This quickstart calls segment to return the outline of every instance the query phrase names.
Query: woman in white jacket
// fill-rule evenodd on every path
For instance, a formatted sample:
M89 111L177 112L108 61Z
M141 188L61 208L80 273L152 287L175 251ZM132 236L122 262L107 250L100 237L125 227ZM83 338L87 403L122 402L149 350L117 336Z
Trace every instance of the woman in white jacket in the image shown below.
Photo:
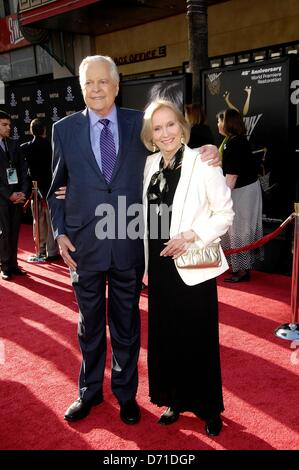
M220 267L196 269L178 269L174 260L186 251L189 245L205 246L216 240L227 231L233 220L232 199L220 167L214 167L202 162L198 152L187 147L190 131L188 125L180 111L171 102L160 100L150 104L146 110L141 138L150 151L160 150L148 157L145 168L143 201L145 214L145 257L148 270L149 306L148 360L149 390L151 401L159 406L167 407L159 419L159 424L171 424L178 420L180 412L190 411L205 420L207 435L217 436L223 427L220 413L224 410L221 377L218 326L218 307L216 277L229 268L222 251L222 263Z

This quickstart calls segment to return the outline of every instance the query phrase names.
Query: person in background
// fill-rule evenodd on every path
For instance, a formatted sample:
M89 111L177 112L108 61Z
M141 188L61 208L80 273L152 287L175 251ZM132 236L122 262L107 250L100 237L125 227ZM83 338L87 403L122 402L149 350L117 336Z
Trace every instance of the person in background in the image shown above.
M149 327L148 332L148 363L149 393L152 404L166 407L159 420L160 425L169 425L175 422L183 411L191 411L206 421L206 433L211 436L219 435L222 427L221 413L224 409L221 378L218 325L218 307L216 277L229 268L222 251L222 265L216 268L184 269L177 268L175 261L190 245L206 246L223 235L231 224L233 219L231 192L227 186L220 167L209 166L201 160L199 152L187 147L190 131L189 126L183 115L174 104L168 101L159 100L150 104L145 113L141 138L148 150L157 152L147 158L144 174L143 200L146 226L145 231L145 257L148 268Z
M256 163L252 155L249 143L247 139L245 126L241 115L236 109L227 109L217 114L217 121L219 132L224 138L224 142L222 146L222 169L226 179L226 183L232 191L233 204L235 215L233 223L229 229L226 236L221 240L223 249L238 248L253 242L254 242L263 236L262 221L262 196L260 184L258 178ZM230 255L229 261L232 271L230 276L224 279L225 282L234 283L250 280L250 271L263 257L263 249L257 249Z
M1 276L3 280L9 281L15 275L23 275L27 273L18 266L17 260L18 242L22 213L22 208L29 190L29 180L27 174L28 171L26 162L22 155L16 142L9 138L11 127L11 120L9 115L5 112L0 110L0 258Z
M187 121L191 127L190 139L187 145L191 148L198 148L204 145L209 144L214 144L214 139L211 131L209 127L206 123L206 117L203 109L200 104L189 104L185 106L185 117Z
M52 229L46 197L50 187L52 179L52 172L51 168L52 162L52 150L50 142L46 138L46 127L41 119L35 117L30 124L30 133L34 136L32 140L21 145L20 147L23 154L26 159L29 169L29 173L31 180L37 182L38 192L38 222L35 218L33 199L31 204L33 219L33 237L37 246L36 235L36 225L39 221L39 245L40 251L37 255L44 257L46 261L53 261L60 258L57 244L54 239Z
M71 271L71 276L80 311L78 333L82 356L82 361L79 379L79 397L67 410L64 417L69 421L76 421L85 418L94 406L103 402L103 384L106 356L106 279L108 283L108 319L112 348L112 390L119 403L121 420L127 424L137 424L142 416L136 398L138 379L137 364L140 346L140 321L138 305L144 271L143 237L130 238L127 227L132 219L125 210L125 227L118 225L124 220L117 215L120 198L125 198L128 206L142 203L143 174L147 152L140 139L143 115L140 111L115 107L115 101L119 88L119 77L116 65L109 56L90 56L83 60L79 68L80 82L86 106L85 110L63 119L53 125L53 179L48 198L53 225L62 256ZM210 146L203 150L203 158L218 166L219 160L217 148ZM100 236L99 228L104 219L104 225L114 225L116 234L125 230L125 236ZM106 212L100 217L102 208L112 211L108 218Z

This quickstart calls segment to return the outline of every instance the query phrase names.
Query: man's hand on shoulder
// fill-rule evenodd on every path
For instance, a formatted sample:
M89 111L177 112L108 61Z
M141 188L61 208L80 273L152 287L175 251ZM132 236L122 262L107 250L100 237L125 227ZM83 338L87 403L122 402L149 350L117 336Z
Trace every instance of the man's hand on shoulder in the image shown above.
M218 167L216 166L221 166L221 162L219 153L218 148L214 145L208 144L199 148L201 159L203 161L208 163L208 165Z

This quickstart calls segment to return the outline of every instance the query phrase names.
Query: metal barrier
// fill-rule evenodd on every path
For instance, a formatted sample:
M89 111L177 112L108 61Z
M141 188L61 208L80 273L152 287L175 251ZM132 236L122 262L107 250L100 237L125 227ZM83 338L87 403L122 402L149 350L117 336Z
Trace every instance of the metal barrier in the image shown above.
M280 338L290 340L290 341L299 340L298 307L298 284L299 280L298 276L299 272L299 202L296 202L294 216L295 220L294 225L294 236L293 255L292 276L291 299L291 322L287 324L280 325L275 331L276 336Z
M33 202L33 207L34 229L34 234L35 246L36 254L29 257L28 257L27 261L29 262L33 262L38 263L45 262L45 256L40 255L40 243L39 220L39 202L38 200L39 196L39 192L37 184L37 181L32 181L33 186L32 189L31 199Z
M286 339L292 341L299 340L299 325L298 306L299 274L299 202L295 202L295 212L290 215L277 229L258 240L254 242L241 247L224 250L225 255L229 255L246 251L252 250L264 245L271 240L280 234L289 223L294 219L294 240L293 253L292 276L291 299L291 319L290 323L281 325L275 330L275 335L283 339ZM296 199L299 201L299 184L298 182Z

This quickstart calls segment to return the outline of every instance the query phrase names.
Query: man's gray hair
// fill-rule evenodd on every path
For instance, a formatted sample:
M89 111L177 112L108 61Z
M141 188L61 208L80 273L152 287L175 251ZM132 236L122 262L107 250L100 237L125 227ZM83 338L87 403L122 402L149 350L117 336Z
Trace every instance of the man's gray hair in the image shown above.
M112 58L108 56L98 55L94 55L92 56L88 56L83 59L79 67L79 77L81 88L83 88L84 84L84 68L88 63L93 62L100 62L108 64L110 71L111 79L117 84L119 84L119 75L116 64L115 63Z

